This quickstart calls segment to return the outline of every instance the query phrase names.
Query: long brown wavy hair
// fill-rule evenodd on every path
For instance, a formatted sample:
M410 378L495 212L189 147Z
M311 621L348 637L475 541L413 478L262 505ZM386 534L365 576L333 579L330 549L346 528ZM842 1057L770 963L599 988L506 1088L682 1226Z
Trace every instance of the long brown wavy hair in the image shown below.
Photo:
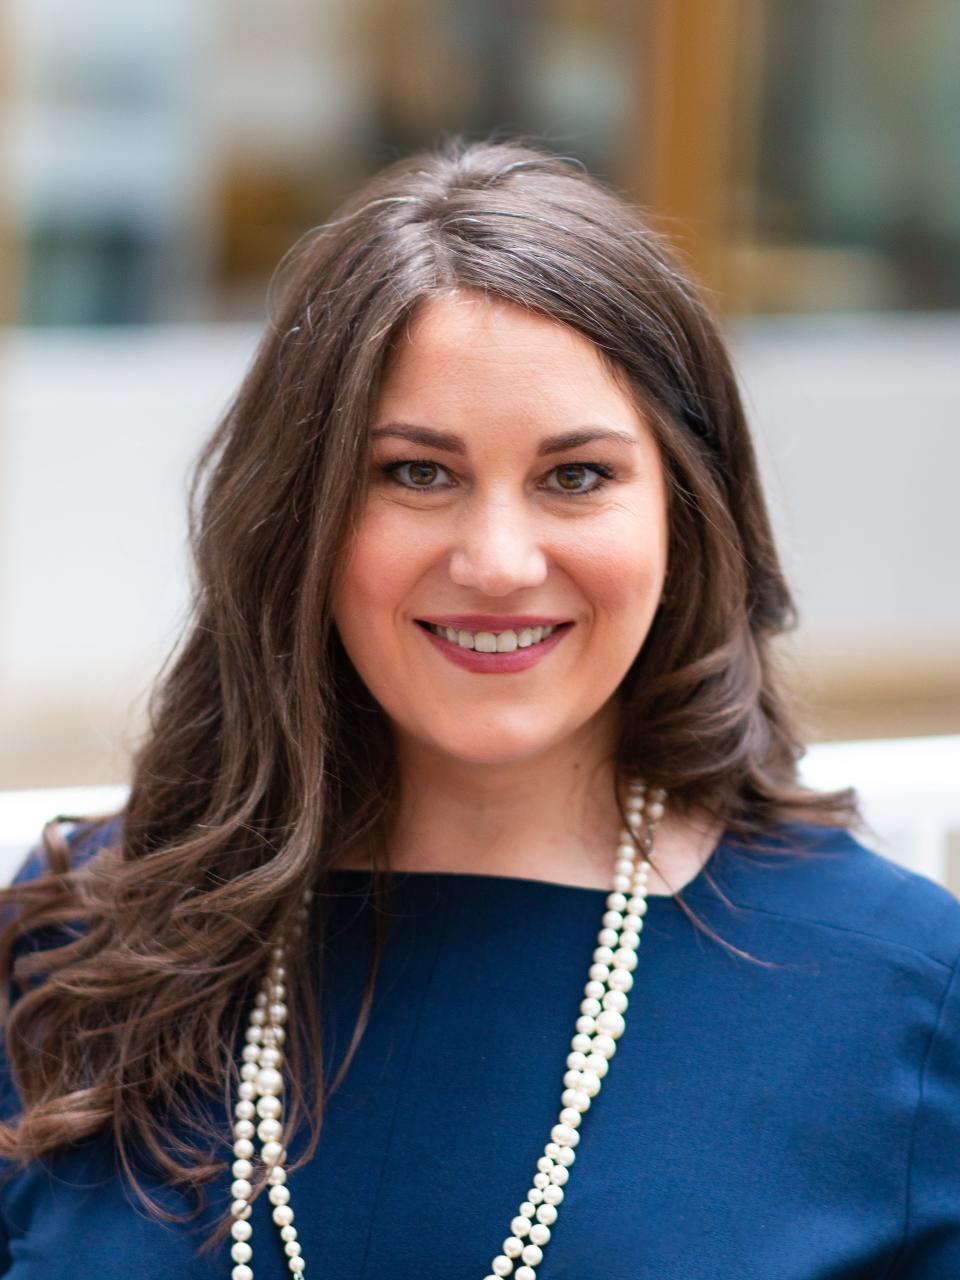
M189 493L194 575L190 622L152 689L149 729L134 754L130 798L91 857L83 859L57 818L43 828L43 874L0 892L0 986L8 1057L23 1109L0 1127L0 1156L20 1165L109 1128L128 1178L156 1216L174 1219L141 1188L130 1151L139 1147L162 1177L204 1199L203 1185L229 1175L231 1135L204 1116L204 1101L219 1095L229 1118L239 1076L234 1054L271 940L288 930L305 888L322 889L331 862L352 847L374 849L379 888L386 884L388 835L398 791L389 725L341 646L329 608L331 577L365 499L367 432L387 354L418 306L455 290L476 291L560 321L588 338L642 407L661 449L669 487L668 593L620 689L624 719L615 762L618 781L638 775L667 790L674 808L701 807L749 842L787 822L858 826L854 793L817 794L798 784L799 735L781 689L772 640L796 621L777 555L735 377L718 328L678 260L629 203L574 162L527 140L471 142L455 138L383 169L292 250L276 273L271 314L248 373L194 467ZM294 1170L313 1155L322 1123L325 1091L318 1000L304 941L289 963L290 1024L285 1139L309 1116L310 1140ZM366 1025L386 927L381 918L364 1001L339 1084ZM50 928L62 945L29 949L17 943ZM102 816L81 833L95 843Z

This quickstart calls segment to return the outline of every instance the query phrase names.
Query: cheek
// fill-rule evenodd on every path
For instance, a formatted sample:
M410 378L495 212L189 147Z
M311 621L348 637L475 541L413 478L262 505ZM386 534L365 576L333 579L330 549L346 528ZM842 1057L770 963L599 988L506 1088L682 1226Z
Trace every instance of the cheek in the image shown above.
M583 594L600 611L620 615L632 608L639 612L646 612L652 598L654 608L661 590L666 566L667 531L665 521L659 518L638 520L636 513L625 512L622 519L610 521L591 530L591 538L571 541L566 548L565 559L575 574Z
M390 509L373 501L362 518L355 536L343 554L340 571L332 597L334 615L345 624L362 620L365 627L373 628L384 615L384 610L391 610L403 600L406 590L417 575L427 549L409 520L404 520L404 512Z

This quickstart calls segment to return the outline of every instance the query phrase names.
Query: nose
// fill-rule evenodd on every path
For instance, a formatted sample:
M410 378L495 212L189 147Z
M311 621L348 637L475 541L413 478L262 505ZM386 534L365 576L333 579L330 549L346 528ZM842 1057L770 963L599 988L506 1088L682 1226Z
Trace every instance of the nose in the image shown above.
M521 589L539 585L546 580L548 569L547 559L535 535L535 523L519 502L492 499L466 508L458 525L456 542L450 553L449 568L451 580L457 585L475 590L478 594L491 597L508 595Z

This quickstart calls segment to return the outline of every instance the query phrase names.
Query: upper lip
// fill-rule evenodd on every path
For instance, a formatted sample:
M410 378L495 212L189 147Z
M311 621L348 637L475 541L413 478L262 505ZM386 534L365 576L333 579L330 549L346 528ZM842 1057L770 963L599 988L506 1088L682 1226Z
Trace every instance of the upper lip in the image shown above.
M515 615L457 614L455 615L436 615L415 619L435 625L474 631L485 630L491 631L561 625L572 620L540 615Z

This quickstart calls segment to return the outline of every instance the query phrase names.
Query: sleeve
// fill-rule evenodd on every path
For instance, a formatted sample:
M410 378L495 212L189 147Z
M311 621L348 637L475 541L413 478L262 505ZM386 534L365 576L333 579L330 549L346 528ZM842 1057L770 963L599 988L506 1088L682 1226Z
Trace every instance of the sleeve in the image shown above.
M919 1099L915 1119L908 1176L906 1225L902 1249L890 1274L890 1280L943 1280L947 1277L960 1277L960 956L946 985L921 1072Z

